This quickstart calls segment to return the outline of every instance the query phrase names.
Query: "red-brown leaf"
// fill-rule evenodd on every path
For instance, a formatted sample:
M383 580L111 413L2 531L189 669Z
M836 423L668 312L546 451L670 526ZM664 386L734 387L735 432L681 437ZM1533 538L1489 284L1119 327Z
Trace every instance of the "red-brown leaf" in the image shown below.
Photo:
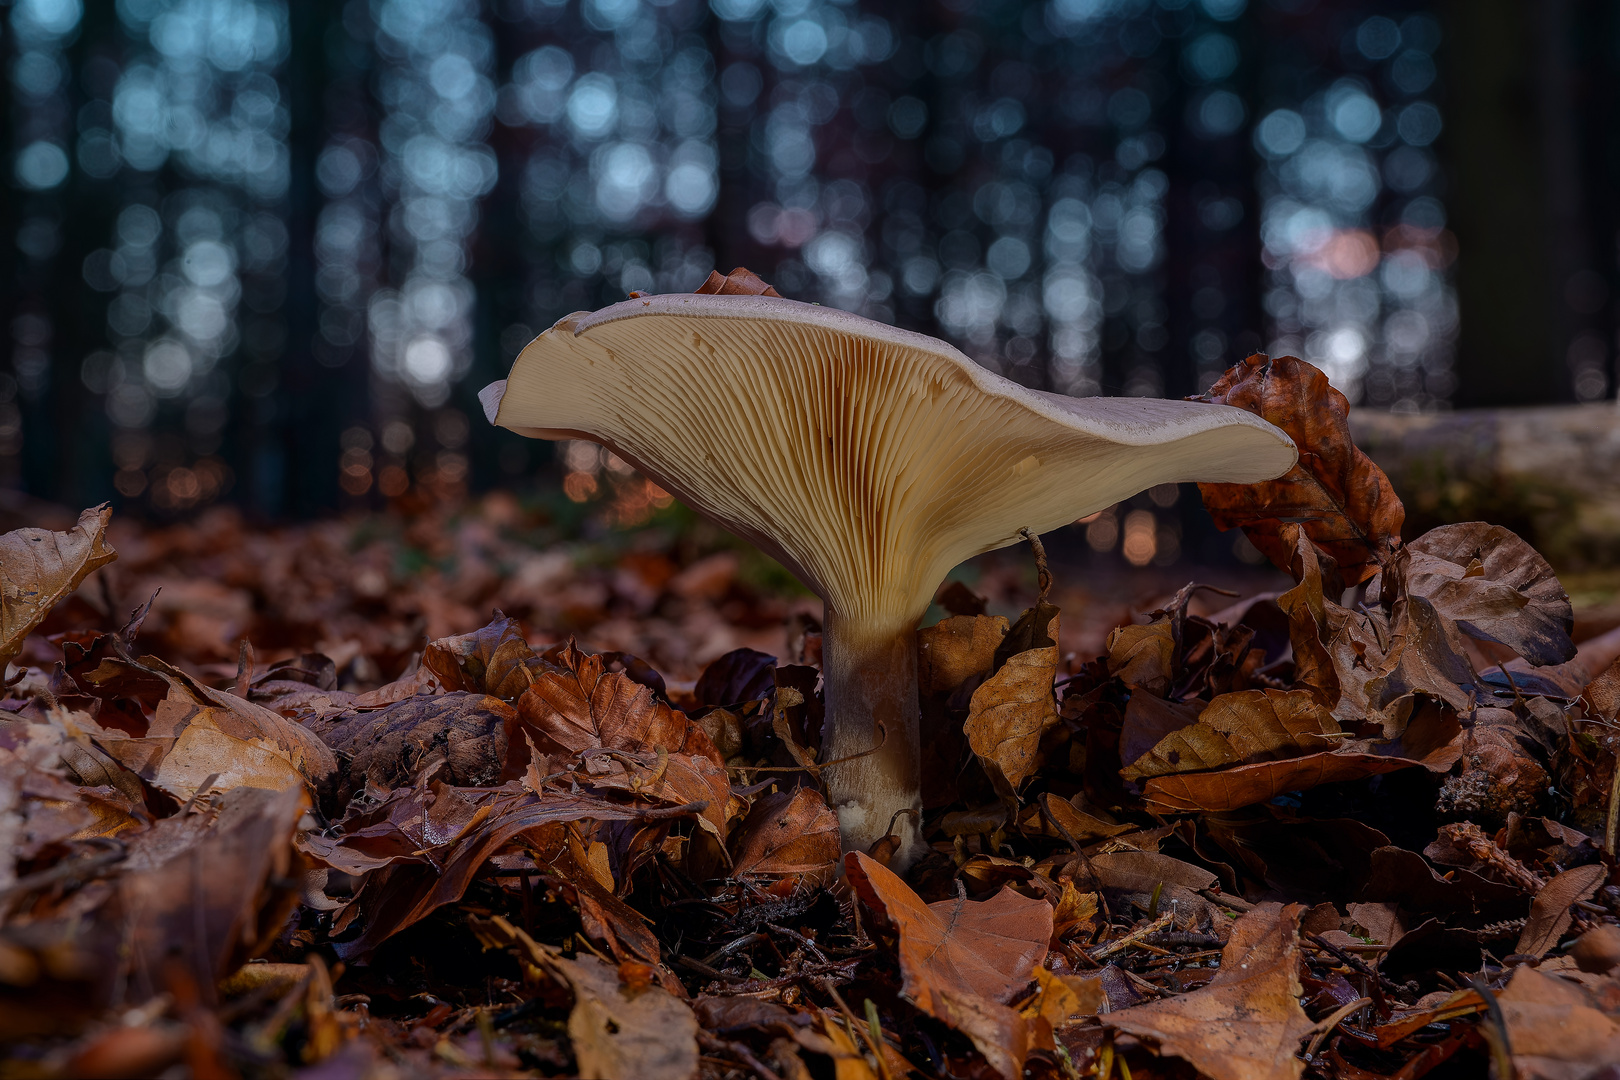
M1204 502L1220 528L1242 527L1252 543L1278 566L1287 570L1294 550L1282 535L1282 524L1298 521L1313 541L1336 561L1347 585L1357 584L1370 578L1398 547L1405 511L1386 475L1350 439L1347 401L1320 370L1294 357L1271 358L1257 353L1227 371L1200 400L1235 406L1253 412L1284 430L1299 448L1299 462L1277 480L1255 485L1199 484Z
M1054 922L1050 904L1004 889L986 902L971 902L962 897L926 905L900 877L860 852L845 855L845 871L864 904L885 917L898 931L904 994L924 1010L949 1022L950 1010L940 993L1006 1003L1028 985L1034 968L1045 958Z

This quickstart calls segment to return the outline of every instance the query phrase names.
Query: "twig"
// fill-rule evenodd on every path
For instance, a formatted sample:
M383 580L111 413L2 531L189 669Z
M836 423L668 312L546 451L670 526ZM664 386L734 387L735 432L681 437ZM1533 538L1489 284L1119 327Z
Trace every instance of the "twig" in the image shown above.
M724 1039L700 1029L698 1033L699 1040L705 1049L711 1052L722 1051L731 1055L764 1080L780 1080L779 1074L765 1065L747 1046L739 1042Z
M1198 890L1199 895L1218 905L1240 913L1245 913L1254 909L1254 905L1241 898L1209 889Z
M1150 922L1132 931L1123 937L1115 939L1088 951L1088 955L1092 960L1100 959L1137 943L1143 938L1169 925L1173 920L1174 912L1167 912Z
M1616 756L1608 803L1605 836L1605 849L1612 859L1616 854L1617 834L1620 830L1620 755Z
M1361 960L1314 933L1307 933L1303 936L1319 948L1330 953L1358 973L1376 980L1383 988L1393 992L1401 989L1397 985L1367 965Z
M1371 997L1362 997L1341 1007L1321 1022L1306 1051L1304 1057L1307 1062L1313 1061L1317 1050L1325 1039L1338 1024L1353 1013L1374 1002Z

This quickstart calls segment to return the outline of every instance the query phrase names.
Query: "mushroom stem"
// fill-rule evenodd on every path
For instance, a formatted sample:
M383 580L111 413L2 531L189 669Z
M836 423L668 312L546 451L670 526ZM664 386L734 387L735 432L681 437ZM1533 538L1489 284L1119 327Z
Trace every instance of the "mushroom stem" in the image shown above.
M864 851L888 834L890 823L901 810L921 810L917 638L913 623L876 631L864 622L842 618L829 605L825 614L822 645L826 718L823 733L823 760L831 764L823 773L829 803L838 815L844 849ZM916 856L917 815L903 815L895 823L901 842L890 867L901 870Z

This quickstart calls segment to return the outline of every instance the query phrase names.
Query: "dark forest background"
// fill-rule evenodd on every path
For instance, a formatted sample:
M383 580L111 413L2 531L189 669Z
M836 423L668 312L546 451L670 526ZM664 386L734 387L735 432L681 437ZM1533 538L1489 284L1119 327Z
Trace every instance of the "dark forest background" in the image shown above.
M124 511L162 521L226 500L268 519L375 506L408 490L475 491L542 473L554 449L487 428L474 397L535 333L562 315L645 291L692 290L713 268L752 267L784 292L941 336L1018 382L1072 394L1193 394L1250 350L1306 356L1360 406L1398 410L1613 399L1620 161L1620 7L1595 0L1458 0L1438 4L1295 0L487 0L117 0L16 0L0 7L6 80L3 317L10 336L0 386L0 485L76 507L110 499ZM616 467L585 445L563 446L572 473Z

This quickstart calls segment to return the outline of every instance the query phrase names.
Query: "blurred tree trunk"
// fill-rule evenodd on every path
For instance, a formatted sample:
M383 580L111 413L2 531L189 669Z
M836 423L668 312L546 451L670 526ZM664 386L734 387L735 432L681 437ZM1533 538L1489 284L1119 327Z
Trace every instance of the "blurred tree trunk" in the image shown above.
M1588 310L1572 311L1571 285L1592 263L1578 128L1580 67L1576 39L1596 13L1575 0L1546 0L1530 5L1511 0L1449 0L1440 7L1446 23L1449 128L1444 139L1452 187L1447 203L1460 248L1457 277L1461 323L1456 404L1467 406L1542 403L1573 399L1574 391L1566 356Z

